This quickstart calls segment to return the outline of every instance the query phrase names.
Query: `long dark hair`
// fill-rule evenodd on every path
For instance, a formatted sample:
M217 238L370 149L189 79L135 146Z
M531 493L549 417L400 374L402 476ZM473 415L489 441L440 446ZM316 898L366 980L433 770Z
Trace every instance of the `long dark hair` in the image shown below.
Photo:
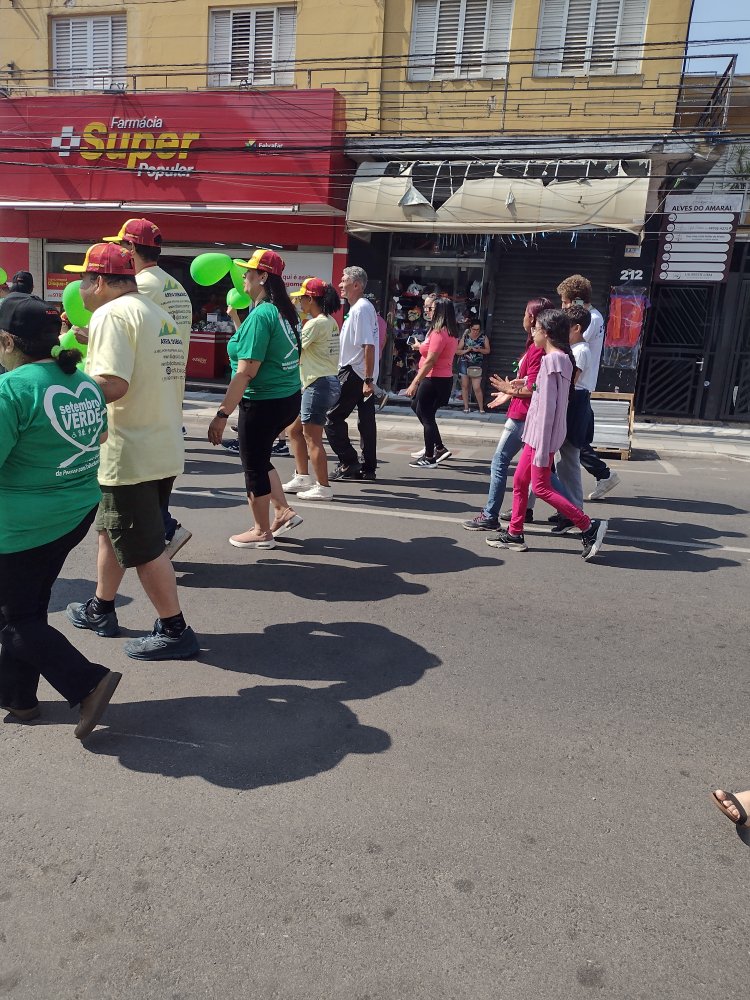
M322 296L311 296L325 316L329 316L338 311L341 307L341 300L337 291L331 284L326 284L325 290Z
M460 335L456 321L455 312L452 300L440 297L435 300L433 314L430 326L430 331L437 331L445 328L453 338L459 339Z
M570 321L566 312L560 309L549 309L540 311L535 320L543 329L552 345L565 353L570 360L572 365L571 378L569 390L571 396L575 389L575 377L577 366L569 341L570 331Z
M528 301L526 307L525 314L528 314L531 320L531 332L527 335L526 350L533 344L533 327L540 312L547 310L555 309L553 302L545 297L540 297Z
M298 330L299 318L297 311L290 298L285 284L281 276L268 273L264 286L266 297L278 310L291 326L296 338L299 352L301 353L301 343Z

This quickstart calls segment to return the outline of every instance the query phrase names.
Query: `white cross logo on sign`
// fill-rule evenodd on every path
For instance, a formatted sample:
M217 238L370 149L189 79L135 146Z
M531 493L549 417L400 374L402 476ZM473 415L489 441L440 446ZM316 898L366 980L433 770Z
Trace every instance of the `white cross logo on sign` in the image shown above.
M60 136L54 137L51 143L52 148L57 150L60 157L65 157L69 156L71 151L79 148L81 143L81 137L74 134L74 126L63 126L61 132Z

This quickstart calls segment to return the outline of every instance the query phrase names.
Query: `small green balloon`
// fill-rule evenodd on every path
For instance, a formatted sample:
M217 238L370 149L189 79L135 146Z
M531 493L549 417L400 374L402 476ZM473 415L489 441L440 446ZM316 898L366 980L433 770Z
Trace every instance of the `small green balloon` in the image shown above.
M250 308L251 299L246 293L239 293L234 287L227 292L226 301L228 306L237 310Z
M62 299L63 308L71 325L81 327L88 327L92 314L86 308L81 297L80 292L81 281L77 280L68 284L64 289Z
M244 284L246 271L240 268L234 263L232 263L229 274L234 287L239 294L245 296L246 294Z
M207 253L200 255L193 260L190 266L190 272L193 279L198 285L207 286L215 284L227 275L232 265L231 259L228 255L219 253Z
M8 278L7 273L1 266L0 268L0 283L6 283Z
M81 361L77 366L80 370L84 370L84 362L87 354L88 344L79 342L73 330L69 330L59 336L59 343L64 350L77 350L81 353L82 357Z

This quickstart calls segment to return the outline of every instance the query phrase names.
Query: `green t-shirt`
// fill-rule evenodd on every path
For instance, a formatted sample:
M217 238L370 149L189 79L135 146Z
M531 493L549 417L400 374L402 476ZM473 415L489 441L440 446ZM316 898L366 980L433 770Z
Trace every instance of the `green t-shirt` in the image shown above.
M66 376L55 362L26 364L0 376L0 553L19 552L51 542L73 530L102 497L97 480L99 461L99 438L107 425L106 405L99 386L86 375L78 371Z
M263 301L251 311L230 340L227 346L233 377L236 373L239 360L253 360L261 362L257 375L249 384L244 394L245 398L253 400L278 399L285 398L300 390L299 352L294 330L273 304Z

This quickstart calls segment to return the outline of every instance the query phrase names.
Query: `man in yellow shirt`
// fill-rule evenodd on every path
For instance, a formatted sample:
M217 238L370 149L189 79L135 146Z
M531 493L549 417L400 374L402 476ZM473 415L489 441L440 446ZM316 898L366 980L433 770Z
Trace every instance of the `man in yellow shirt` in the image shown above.
M99 476L102 498L94 525L99 533L98 576L95 596L85 603L69 604L66 614L75 626L110 638L119 632L114 600L127 568L134 566L145 591L159 616L152 633L124 644L125 654L138 660L186 659L200 651L197 640L180 609L174 570L165 549L161 508L168 498L175 477L184 470L184 444L181 431L185 368L183 339L168 313L138 292L132 255L121 247L102 242L88 249L83 265L66 265L66 270L81 273L81 294L85 307L92 312L86 370L101 387L107 404L109 436L102 449Z
M192 304L186 291L179 281L162 269L158 264L162 248L162 238L159 228L147 218L127 219L117 236L103 238L104 242L119 243L133 255L138 291L152 300L170 315L178 328L184 344L186 362L192 323ZM167 555L172 558L190 539L193 535L170 514L167 501L162 510L164 523Z

